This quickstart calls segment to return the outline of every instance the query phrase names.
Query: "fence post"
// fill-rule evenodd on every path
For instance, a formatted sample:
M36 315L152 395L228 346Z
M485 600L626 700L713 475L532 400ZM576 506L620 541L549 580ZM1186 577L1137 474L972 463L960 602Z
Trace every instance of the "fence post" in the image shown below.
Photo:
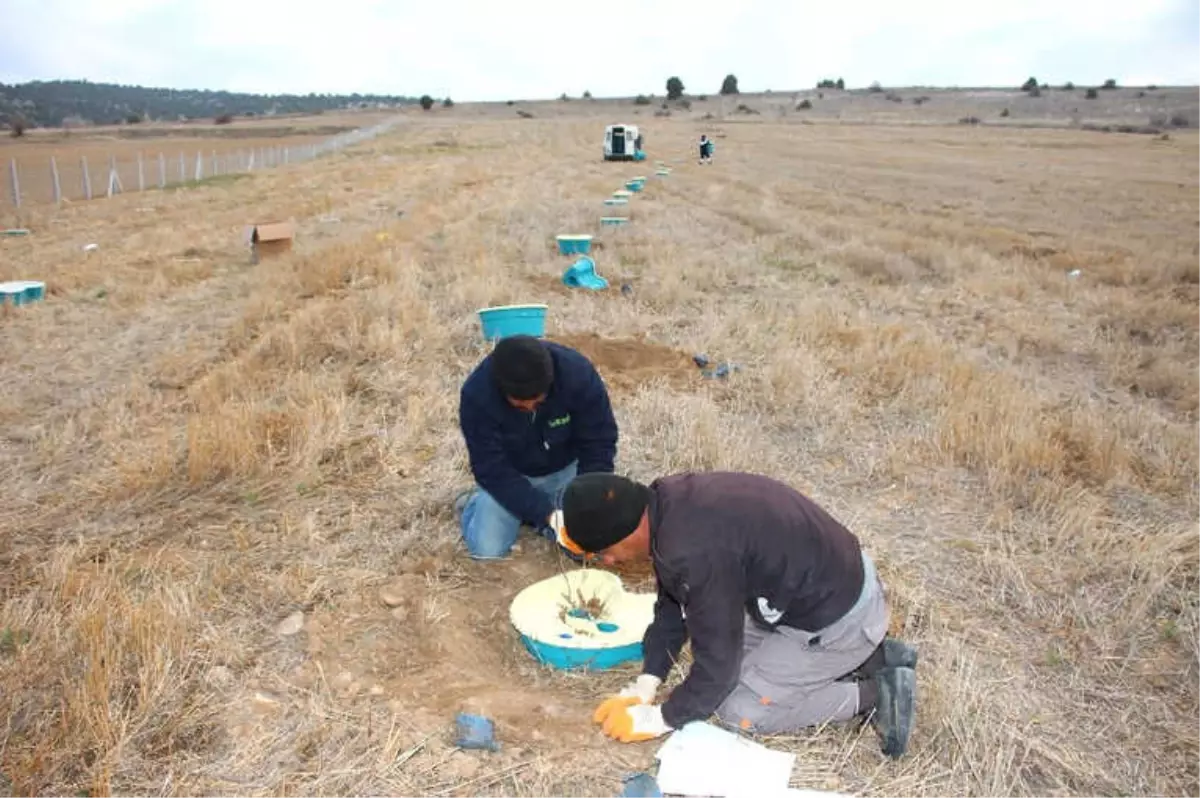
M194 176L194 181L201 181L203 174L203 165L202 154L198 151L196 156Z
M116 174L116 155L108 155L108 197L112 198L114 194L118 194L125 191L125 187L121 185L121 175Z
M166 177L165 156L161 151L158 158L159 172L159 188L164 189L166 185Z
M12 196L14 204L18 210L21 206L21 199L20 188L17 164L14 157L10 161L10 171Z
M141 192L145 190L144 169L144 163L143 154L139 151L137 155L138 183L138 191Z
M54 201L56 205L61 205L62 198L61 189L60 176L57 168L55 156L51 156L50 164L52 181L54 196Z
M84 194L86 200L91 200L93 197L89 170L86 156L81 156L81 164Z
M179 182L182 183L186 181L185 164L184 154L180 151L178 160L179 170Z
M219 172L218 168L219 164L215 150L212 150L210 156L210 168L211 176L217 176Z

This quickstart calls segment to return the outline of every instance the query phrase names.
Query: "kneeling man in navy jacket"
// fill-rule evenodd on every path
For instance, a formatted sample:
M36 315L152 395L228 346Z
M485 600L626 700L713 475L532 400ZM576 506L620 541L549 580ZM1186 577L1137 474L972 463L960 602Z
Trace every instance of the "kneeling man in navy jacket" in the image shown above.
M460 495L455 505L461 516L462 534L470 556L481 559L503 558L512 550L522 523L528 524L550 539L556 539L561 495L576 474L613 473L618 431L606 387L593 365L577 351L555 343L524 335L503 338L467 378L460 393L460 423L477 487Z

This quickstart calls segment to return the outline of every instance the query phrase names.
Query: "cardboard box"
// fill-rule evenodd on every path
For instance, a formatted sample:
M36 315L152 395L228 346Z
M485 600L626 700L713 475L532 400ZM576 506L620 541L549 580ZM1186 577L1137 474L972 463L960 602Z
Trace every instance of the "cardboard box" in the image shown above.
M250 242L252 251L253 261L257 262L262 255L270 256L289 252L292 248L294 237L294 228L291 222L282 222L257 223L250 230Z

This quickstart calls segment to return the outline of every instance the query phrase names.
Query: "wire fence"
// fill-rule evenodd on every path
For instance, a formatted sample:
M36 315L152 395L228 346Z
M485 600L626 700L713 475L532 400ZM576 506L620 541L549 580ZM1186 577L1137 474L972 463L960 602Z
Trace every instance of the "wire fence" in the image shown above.
M395 117L372 126L342 133L320 142L249 147L219 151L213 148L130 153L122 157L113 154L89 159L87 155L63 157L52 155L38 163L23 163L16 157L10 158L7 170L7 200L17 211L28 205L82 201L137 191L156 190L232 175L245 174L284 165L306 162L378 136L399 124L404 118Z

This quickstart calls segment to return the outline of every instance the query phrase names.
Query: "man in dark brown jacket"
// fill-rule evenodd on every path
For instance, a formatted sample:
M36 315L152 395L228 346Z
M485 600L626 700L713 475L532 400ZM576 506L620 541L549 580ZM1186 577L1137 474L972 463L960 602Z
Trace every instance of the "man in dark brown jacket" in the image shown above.
M597 709L595 719L611 737L627 742L651 739L714 714L725 724L751 732L778 733L860 717L872 717L885 753L894 758L905 753L914 720L916 651L887 635L888 607L875 567L854 536L820 507L787 485L762 476L739 473L696 473L665 477L645 486L614 474L590 474L575 478L564 492L560 543L608 564L651 558L659 589L653 620L645 634L643 675ZM689 674L660 706L652 702L688 637L693 661Z

